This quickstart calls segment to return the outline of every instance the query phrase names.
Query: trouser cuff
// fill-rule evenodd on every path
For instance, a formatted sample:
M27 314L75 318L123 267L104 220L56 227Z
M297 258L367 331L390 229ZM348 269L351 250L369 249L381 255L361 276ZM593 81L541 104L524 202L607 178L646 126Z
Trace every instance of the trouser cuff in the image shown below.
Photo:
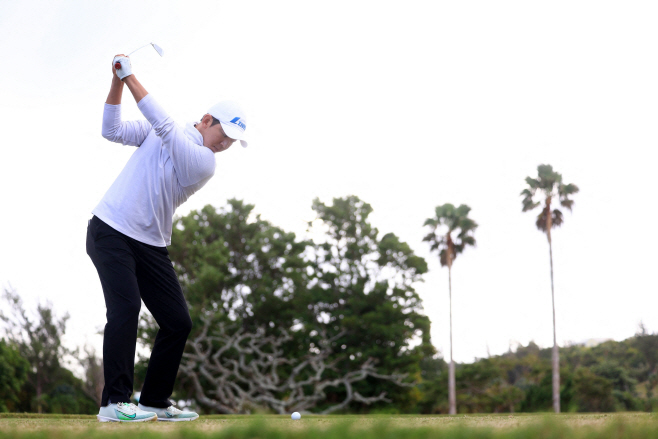
M139 402L141 405L149 407L158 408L167 408L171 406L172 404L170 400L149 400L148 398L144 398L140 397Z

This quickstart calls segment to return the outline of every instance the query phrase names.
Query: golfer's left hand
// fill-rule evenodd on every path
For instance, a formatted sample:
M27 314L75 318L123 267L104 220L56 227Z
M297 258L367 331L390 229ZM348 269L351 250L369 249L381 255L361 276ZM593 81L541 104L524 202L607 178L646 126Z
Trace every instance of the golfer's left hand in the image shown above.
M117 76L118 79L117 71L115 67L115 63L114 59L118 57L123 57L126 55L122 54L117 54L113 59L111 66L111 68L113 76Z
M132 69L131 63L129 57L122 55L118 55L114 57L112 64L114 71L121 80L133 74ZM119 62L122 68L116 69L114 67L117 62Z

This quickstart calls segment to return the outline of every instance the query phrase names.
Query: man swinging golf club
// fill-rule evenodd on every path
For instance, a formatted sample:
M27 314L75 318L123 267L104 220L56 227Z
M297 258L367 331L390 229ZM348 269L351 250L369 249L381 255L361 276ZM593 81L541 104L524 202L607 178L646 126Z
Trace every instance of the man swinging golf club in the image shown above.
M112 85L104 108L102 134L108 140L138 147L99 204L93 209L87 232L86 249L97 270L101 282L107 309L107 321L104 332L103 356L105 384L98 418L100 422L187 421L198 419L198 414L177 409L170 400L182 355L192 324L184 297L166 247L171 243L173 217L175 209L206 184L215 172L215 153L226 151L237 139L245 147L246 116L235 102L221 102L213 106L198 123L179 127L136 79L128 57L119 54L112 62ZM130 403L133 387L136 340L141 299L152 314L160 328L156 336L138 406ZM121 120L121 100L124 83L128 87L146 120L126 122Z

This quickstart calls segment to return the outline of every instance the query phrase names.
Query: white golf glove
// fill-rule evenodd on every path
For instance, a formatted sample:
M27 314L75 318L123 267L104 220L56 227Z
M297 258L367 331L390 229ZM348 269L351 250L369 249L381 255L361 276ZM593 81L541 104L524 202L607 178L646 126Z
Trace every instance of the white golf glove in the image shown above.
M113 61L113 63L115 66L117 76L122 80L126 77L133 74L130 59L124 56L116 56ZM118 62L120 63L121 67L117 69L115 64Z

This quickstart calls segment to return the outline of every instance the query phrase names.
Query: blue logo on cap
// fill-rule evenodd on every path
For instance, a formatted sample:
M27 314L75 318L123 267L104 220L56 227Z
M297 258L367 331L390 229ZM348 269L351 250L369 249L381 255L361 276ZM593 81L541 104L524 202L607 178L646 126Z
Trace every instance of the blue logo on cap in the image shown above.
M238 126L243 130L246 130L246 124L241 121L240 122L240 117L236 117L229 122L232 123Z

